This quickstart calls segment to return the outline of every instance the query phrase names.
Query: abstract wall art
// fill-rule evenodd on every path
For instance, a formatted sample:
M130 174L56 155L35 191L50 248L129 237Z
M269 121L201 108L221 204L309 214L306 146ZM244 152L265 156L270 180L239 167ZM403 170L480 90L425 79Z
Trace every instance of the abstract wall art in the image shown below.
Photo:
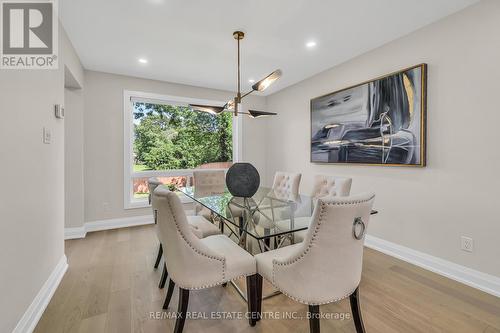
M338 163L384 165L419 166L425 166L426 162L426 86L427 64L421 64L388 75L331 93L311 100L311 162L326 163Z

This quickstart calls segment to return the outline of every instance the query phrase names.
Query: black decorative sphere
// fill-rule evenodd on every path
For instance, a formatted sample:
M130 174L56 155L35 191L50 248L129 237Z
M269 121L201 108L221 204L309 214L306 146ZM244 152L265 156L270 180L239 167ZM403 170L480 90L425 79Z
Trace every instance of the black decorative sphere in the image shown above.
M233 196L240 197L252 197L257 191L259 187L260 183L260 178L259 174L257 170L252 164L248 163L234 163L229 169L226 175L226 184L229 191Z

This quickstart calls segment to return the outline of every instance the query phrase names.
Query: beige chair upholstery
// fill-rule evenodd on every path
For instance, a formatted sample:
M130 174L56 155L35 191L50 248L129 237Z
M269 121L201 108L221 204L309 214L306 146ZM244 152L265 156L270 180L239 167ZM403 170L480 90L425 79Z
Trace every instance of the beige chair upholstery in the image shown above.
M187 216L188 222L194 235L201 239L210 236L217 235L221 233L219 229L212 223L202 216Z
M301 173L292 173L277 171L275 175L272 187L274 194L277 198L288 200L296 200L299 195L299 189L301 177Z
M158 186L163 184L155 177L152 177L148 179L148 186L149 192L148 199L150 205L152 202L152 194L156 188Z
M155 189L155 197L158 201L158 216L160 235L167 258L169 272L173 280L181 287L185 289L201 289L221 284L242 276L251 275L256 272L255 259L248 253L227 237L223 235L212 236L202 239L197 238L192 231L179 198L176 194L163 187Z
M189 216L188 220L190 224L192 232L199 238L203 238L212 235L220 234L219 229L212 223L201 216ZM149 201L152 206L154 220L156 227L156 231L158 239L160 239L158 226L157 225L157 220L158 210L157 203L154 197L154 190L160 186L164 186L156 177L148 178L149 197ZM160 242L157 255L154 266L155 270L159 266L161 259L163 255L163 245L160 240ZM167 270L164 264L162 275L159 286L160 288L164 287L167 277Z
M368 193L349 197L330 197L326 199L318 199L305 240L301 243L256 255L258 273L286 295L301 303L315 306L335 302L350 296L358 287L361 277L364 239L366 231L359 240L354 237L353 225L356 219L360 218L367 229L369 223L370 215L374 200L374 194Z
M225 189L225 175L223 170L202 170L194 170L193 172L195 191L195 196L202 197L223 193Z
M282 200L286 200L300 202L299 190L301 178L301 173L291 173L278 171L275 174L271 192L270 195L271 197L275 197ZM268 229L272 228L275 224L280 225L280 220L289 219L290 217L290 212L287 210L280 210L277 216L274 216L277 222L268 221L267 219L262 219L258 222L264 229ZM260 208L264 210L269 209L269 204L261 205ZM284 223L287 224L288 222Z
M175 284L179 286L179 307L178 312L182 315L177 318L174 332L182 332L188 304L190 290L204 289L225 283L240 277L247 276L247 282L254 281L247 286L249 299L255 294L256 264L254 257L224 235L210 236L203 239L197 238L192 231L181 203L177 195L162 187L158 187L154 193L154 197L158 204L158 222L160 233L160 240L164 245L167 265L171 280L171 285ZM253 304L249 303L249 311L255 313ZM255 320L251 319L250 324L255 326ZM169 298L165 303L168 307Z
M154 268L157 269L163 255L164 249L160 232L160 229L157 222L158 220L158 213L159 203L154 191L158 188L168 188L155 178L150 178L148 181L148 185L150 192L150 202L152 206L157 236L160 244L158 250L157 257L155 261ZM202 216L189 216L187 218L190 230L195 236L201 239L208 236L220 234L219 229L212 223ZM163 269L159 284L159 288L163 289L168 278L168 272L165 258ZM165 303L167 307L173 291L173 284L170 285Z
M220 234L220 230L212 223L202 216L188 216L186 217L192 233L199 238L203 238L214 235ZM153 192L152 197L152 206L154 211L158 212L158 202L157 198L155 194L157 192ZM167 189L167 187L162 185L156 187L156 189L161 188ZM157 226L157 234L159 239L161 239L159 233L159 229ZM155 218L158 219L158 217Z
M148 200L149 204L151 204L153 212L153 216L155 225L157 224L157 212L156 208L152 203L152 196L155 189L162 184L156 177L152 177L148 179L148 187L149 191ZM157 257L155 261L154 268L157 269L161 260L163 253L163 248L161 243L160 242ZM164 267L164 272L163 272L160 284L160 289L164 285L164 281L163 283L161 282L165 280L166 269ZM158 230L156 229L157 234L158 234Z
M195 197L205 197L223 193L225 189L225 174L223 170L202 170L193 170L193 174L195 190L194 193ZM211 212L206 208L199 204L195 204L195 214L204 216L205 218L210 219Z
M345 196L349 196L352 182L352 178L330 176L326 175L315 175L314 181L313 190L310 197L317 198L322 198L332 196L338 196L342 197Z
M210 236L220 234L219 229L212 223L202 216L188 216L187 219L189 226L190 232L200 239ZM158 222L156 225L156 232L160 243L154 268L158 268L160 262L164 251L164 243L162 243L162 238ZM153 211L155 215L155 222L158 221L159 211L159 201L157 196L154 191L151 194ZM166 282L168 278L168 272L166 262L166 255L162 273L159 284L159 288L164 288ZM163 308L167 309L172 295L174 286L171 279L166 298ZM167 187L163 185L158 185L154 189L163 188L167 189ZM154 183L154 179L150 183Z
M325 199L319 199L311 219L311 224L304 242L290 246L256 255L257 264L259 273L286 294L298 301L305 304L326 304L347 297L358 286L361 276L364 236L362 240L358 240L353 237L353 222L359 216L367 228L374 199L374 194L369 193L348 197L337 197Z
M311 196L313 200L313 205L316 205L318 199L321 198L336 197L334 196L342 197L349 196L351 188L352 182L352 178L344 177L340 177L324 175L316 175L314 179L314 183L312 192ZM310 219L302 217L295 219L295 226L305 227L309 225ZM304 240L307 234L307 230L303 230L298 232L294 234L295 241L300 242Z

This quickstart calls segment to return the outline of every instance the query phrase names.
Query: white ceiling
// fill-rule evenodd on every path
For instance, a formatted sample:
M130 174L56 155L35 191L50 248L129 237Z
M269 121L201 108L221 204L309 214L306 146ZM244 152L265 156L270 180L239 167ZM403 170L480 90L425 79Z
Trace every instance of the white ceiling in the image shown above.
M283 70L283 77L265 92L272 93L404 35L464 8L478 0L200 0L62 0L61 5L61 20L86 69L234 91L236 83L236 42L231 35L234 30L242 30L247 34L242 43L242 76L244 91L251 86L247 79L258 80L273 70L279 68ZM317 47L308 50L304 45L311 40L317 41ZM148 64L139 64L138 58L147 58Z

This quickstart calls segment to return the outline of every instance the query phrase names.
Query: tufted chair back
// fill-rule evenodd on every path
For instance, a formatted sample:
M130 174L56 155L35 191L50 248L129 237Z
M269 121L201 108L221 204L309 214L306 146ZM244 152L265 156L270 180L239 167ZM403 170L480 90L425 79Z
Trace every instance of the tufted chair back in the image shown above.
M154 191L158 186L163 185L156 177L152 177L148 179L149 196L148 197L149 204L151 204L153 212L154 223L157 224L157 207L155 201L153 200L154 192Z
M316 175L314 181L313 189L311 197L316 198L320 198L336 196L344 197L345 196L349 196L352 182L352 178L339 177L324 175Z
M194 170L193 174L195 189L194 193L195 197L204 197L213 195L223 193L225 189L225 174L223 170ZM201 214L210 220L210 213L203 210L203 206L197 203L195 206L195 215Z
M301 173L292 173L277 171L275 175L272 188L276 197L281 199L292 200L297 200L299 193L299 188L301 177Z
M198 197L210 196L213 195L223 193L225 189L225 175L223 170L194 170L193 173L195 189L195 196Z
M163 186L158 186L154 193L154 198L158 207L158 223L160 240L164 247L164 252L168 266L168 272L174 282L180 287L184 289L198 289L203 288L220 283L224 279L226 259L206 246L191 230L181 202L178 196Z
M355 222L361 219L367 229L375 196L372 192L349 197L330 197L326 199L318 199L306 237L302 243L298 244L291 254L283 258L273 259L273 284L290 297L302 303L313 305L319 305L333 302L349 296L358 286L361 278L364 240L366 232L361 233L361 226L354 227ZM356 235L361 239L355 238L353 228L357 231Z
M148 179L148 184L149 194L148 198L149 204L152 204L152 195L157 186L164 184L162 183L156 177L152 177ZM154 208L153 209L154 211Z

